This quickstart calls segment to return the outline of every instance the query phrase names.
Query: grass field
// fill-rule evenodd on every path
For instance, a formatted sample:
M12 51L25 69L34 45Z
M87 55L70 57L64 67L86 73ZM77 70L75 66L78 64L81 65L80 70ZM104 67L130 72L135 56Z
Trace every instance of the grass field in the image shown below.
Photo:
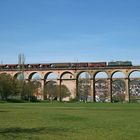
M11 139L18 140L140 140L140 104L128 104L94 103L52 103L0 103L0 140L13 140Z

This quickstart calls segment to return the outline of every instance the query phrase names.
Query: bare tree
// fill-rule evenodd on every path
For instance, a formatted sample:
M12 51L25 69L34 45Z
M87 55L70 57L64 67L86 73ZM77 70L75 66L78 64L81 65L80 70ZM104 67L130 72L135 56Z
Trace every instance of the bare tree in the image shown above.
M21 53L21 54L18 55L18 62L20 71L23 73L24 71L25 58L25 55Z
M22 99L21 95L22 96L21 92L22 93L24 81L24 72L25 66L24 68L25 62L25 55L22 53L21 52L18 56L18 63L19 73L21 74L22 78L20 79L21 81L21 86L20 90L21 88L20 93L20 98Z

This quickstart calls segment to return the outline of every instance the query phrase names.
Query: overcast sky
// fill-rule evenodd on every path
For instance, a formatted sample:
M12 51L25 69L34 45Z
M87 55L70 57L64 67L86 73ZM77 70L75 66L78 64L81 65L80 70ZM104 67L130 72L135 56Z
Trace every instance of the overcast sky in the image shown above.
M26 57L26 63L41 63L56 62L97 61L113 61L120 60L124 61L129 60L133 62L133 64L140 64L140 0L0 0L0 59L1 63L18 63L18 54L24 53Z

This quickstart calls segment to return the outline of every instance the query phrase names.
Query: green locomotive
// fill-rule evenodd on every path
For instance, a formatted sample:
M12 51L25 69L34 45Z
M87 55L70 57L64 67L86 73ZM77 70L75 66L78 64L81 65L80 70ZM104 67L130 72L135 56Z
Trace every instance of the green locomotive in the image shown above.
M113 67L118 66L132 66L132 62L130 61L111 61L113 62L108 62L108 66L115 66Z

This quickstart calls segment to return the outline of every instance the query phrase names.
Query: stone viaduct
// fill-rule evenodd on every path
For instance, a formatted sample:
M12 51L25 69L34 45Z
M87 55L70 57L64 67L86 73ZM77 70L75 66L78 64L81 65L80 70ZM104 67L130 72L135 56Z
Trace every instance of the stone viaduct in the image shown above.
M64 84L68 87L71 93L70 99L71 98L76 98L74 97L79 96L78 93L78 81L81 74L85 72L89 74L91 87L90 88L90 100L92 101L96 101L95 96L95 83L100 80L104 80L107 81L107 82L109 97L108 97L110 102L112 102L112 82L118 79L113 77L115 73L120 72L125 76L120 79L123 80L125 84L125 101L129 102L130 100L130 88L129 86L131 81L136 80L140 80L140 77L135 78L131 78L130 75L134 72L140 72L140 66L129 66L125 67L121 66L117 67L107 67L109 66L103 67L97 67L91 68L87 67L71 68L41 68L40 65L42 64L30 64L22 70L17 67L19 67L18 64L10 64L8 65L1 65L0 68L0 74L5 73L9 74L16 78L23 72L24 76L24 80L28 80L26 81L32 80L33 75L37 73L40 75L39 81L41 84L41 90L40 94L38 98L42 99L43 101L44 97L43 91L45 83L54 80L60 87L59 95L61 95L61 85ZM103 78L99 78L95 77L100 73L105 73L107 77ZM57 76L54 78L55 77L50 78L49 75L53 74ZM36 67L32 66L35 65Z

